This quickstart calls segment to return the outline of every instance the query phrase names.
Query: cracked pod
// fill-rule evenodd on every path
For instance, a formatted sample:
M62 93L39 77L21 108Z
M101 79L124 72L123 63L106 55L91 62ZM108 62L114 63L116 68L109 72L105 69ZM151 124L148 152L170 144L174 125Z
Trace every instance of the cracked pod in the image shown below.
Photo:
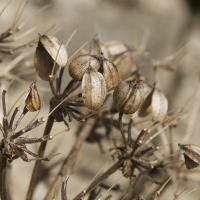
M131 80L133 81L124 81L118 84L118 85L115 89L113 95L113 104L114 106L117 110L118 111L124 114L132 114L136 112L139 108L143 101L144 97L144 93L143 86L140 82L141 81L135 82L135 80Z
M68 57L68 55L64 45L63 45L61 41L59 41L56 37L52 36L49 36L43 35L41 36L40 36L38 44L34 57L34 65L36 69L36 71L39 77L44 80L47 81L49 80L49 75L51 74L53 67L54 62L56 59L56 63L62 68L64 68L67 63Z

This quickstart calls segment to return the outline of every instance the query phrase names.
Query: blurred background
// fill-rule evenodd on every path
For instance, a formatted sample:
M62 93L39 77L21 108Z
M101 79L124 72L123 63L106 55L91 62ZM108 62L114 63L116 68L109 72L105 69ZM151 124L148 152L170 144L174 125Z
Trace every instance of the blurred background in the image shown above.
M162 90L169 101L169 110L176 110L185 104L188 98L196 92L199 80L200 46L200 1L196 0L98 0L42 0L34 0L29 1L18 23L19 24L30 18L22 29L22 31L38 26L35 30L26 36L15 42L15 45L21 45L39 36L38 33L42 34L60 19L54 31L59 31L54 35L65 43L73 32L77 30L67 49L69 57L81 46L86 42L89 41L98 33L104 42L116 40L130 44L136 47L143 45L150 52L150 56L155 59L161 59L173 54L175 52L184 47L187 53L180 61L176 71L172 72L159 70L160 81ZM74 173L70 178L68 185L68 196L71 200L75 195L86 187L95 175L107 161L111 159L108 154L101 154L97 144L84 144L78 157ZM13 180L11 184L14 199L17 200L25 199L26 194L34 163L26 163L18 159L12 165L13 170L12 172ZM60 155L52 159L49 163L45 163L46 168L66 156L74 142L74 133L76 129L74 125L70 132L66 132L49 142L46 155L53 154L57 146L56 152L60 152ZM21 2L25 4L25 1L15 0L10 3L0 18L0 28L2 32L8 28L15 18L18 6ZM29 83L25 84L14 81L8 92L8 105L11 106L21 94L29 89ZM47 115L49 110L48 105L52 95L50 91L46 90L48 83L38 78L37 85L42 88L39 92L44 106L39 116ZM34 195L34 199L42 199L46 193L49 183L56 174L62 163L58 163L57 167L51 172L51 177L44 183L40 183L37 188L37 192ZM12 56L5 56L0 66L1 71L6 66L18 55L22 52L27 51L34 52L27 58L32 62L35 49L35 45L32 50L29 48L15 52ZM200 146L199 133L199 124L197 119L193 132L192 137L188 143L194 143ZM139 68L139 71L148 78L149 82L153 82L153 73L149 67L145 65ZM188 121L188 117L180 123L176 130L177 137L185 132ZM57 133L66 128L64 123L56 123L51 133ZM29 136L41 137L43 133L44 125L37 128L37 132L30 132ZM160 199L174 199L170 187L163 194ZM20 128L24 127L36 115L31 113L22 122ZM111 185L119 178L120 172L109 178L106 182ZM63 89L70 80L67 69L64 73ZM52 5L38 14L34 15L38 9L48 4ZM129 183L124 177L118 182L122 183L122 190ZM199 197L200 191L197 190L191 194L195 200ZM0 10L5 6L8 0L1 0L0 5ZM37 153L38 145L30 145L30 149ZM183 182L183 187L188 185L192 188L197 187L189 183ZM84 48L89 50L89 44ZM187 195L181 199L187 199ZM106 153L108 150L105 145ZM192 108L192 102L189 106Z

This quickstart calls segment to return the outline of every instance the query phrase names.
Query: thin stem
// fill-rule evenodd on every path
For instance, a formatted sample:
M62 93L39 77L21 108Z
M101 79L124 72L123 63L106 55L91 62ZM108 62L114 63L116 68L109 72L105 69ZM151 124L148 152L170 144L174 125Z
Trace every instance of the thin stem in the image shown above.
M89 136L90 132L95 124L95 123L97 119L95 118L89 118L84 125L81 130L78 137L77 137L76 141L71 150L69 154L64 161L62 166L58 174L52 184L45 198L45 200L48 200L52 198L54 189L56 185L60 182L63 176L70 175L72 171L74 164L74 162L76 158L82 144L88 136Z
M119 115L119 121L120 129L124 143L126 148L127 148L127 144L125 135L123 127L122 119L123 113L120 112Z
M17 121L13 129L15 131L21 121L25 115L28 111L28 110L25 106L24 109L20 117Z
M42 160L37 160L35 164L31 179L29 186L28 192L27 193L26 200L31 200L33 195L34 190L37 183L37 179L38 173L40 169L41 163ZM50 134L52 128L54 123L54 119L52 115L51 114L48 118L46 126L44 132L43 136L45 136L49 134ZM44 156L44 152L46 148L47 141L42 143L41 144L38 152L38 156L42 157Z
M2 156L1 159L0 175L0 188L1 186L0 190L1 188L0 194L1 192L1 200L5 200L9 199L7 197L6 182L6 170L7 158L6 158Z
M3 113L3 115L6 116L6 104L5 100L6 90L3 90L2 97Z
M9 126L10 130L12 128L14 121L15 118L18 111L19 111L18 107L16 107L11 118Z
M57 91L60 95L61 86L63 74L65 68L61 68L59 78L57 79L56 80Z

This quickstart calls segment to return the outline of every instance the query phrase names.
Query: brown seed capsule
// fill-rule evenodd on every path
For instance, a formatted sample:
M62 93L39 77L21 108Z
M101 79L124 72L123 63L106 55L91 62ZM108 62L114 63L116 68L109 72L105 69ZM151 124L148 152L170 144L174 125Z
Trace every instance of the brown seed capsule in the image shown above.
M65 66L67 63L68 55L66 50L63 44L56 38L52 36L48 36L44 35L42 37L41 35L36 50L34 57L34 65L36 69L36 71L39 77L44 80L47 81L49 80L49 75L51 74L54 62L55 58L56 59L56 63L61 67L65 67ZM56 58L57 55L57 59Z
M78 56L72 60L69 66L69 73L72 78L76 81L81 81L85 72L85 71L88 67L89 63L95 71L99 71L97 70L99 69L101 64L100 60L99 60L93 56L89 55L81 55L79 56Z
M34 112L40 109L40 104L41 106L40 99L36 86L36 84L37 83L33 82L30 87L29 93L28 94L25 100L25 107L26 107L28 111L33 112Z
M193 144L178 144L180 148L184 153L185 162L187 169L191 169L197 167L200 163L200 147Z
M98 35L95 35L94 39L92 40L91 49L92 47L91 52L91 54L96 55L100 55L102 52L104 56L106 58L108 58L108 54L106 49L103 43L99 38Z
M106 83L101 73L95 71L89 63L89 67L86 70L83 76L82 85L82 92L83 100L85 105L88 109L95 110L99 108L104 102L106 94Z
M135 65L135 64L133 56L133 52L129 51L127 52L126 52L116 57L113 62L116 66L118 70L121 80L125 80L126 79L130 76L131 72L136 71L137 69Z
M139 82L136 83L135 80L131 80L133 81L124 81L118 84L118 85L115 89L113 95L113 104L116 109L124 114L132 114L136 112L139 108L142 102L143 102L144 94L143 85Z
M99 70L100 73L102 73L104 78L106 82L106 87L108 91L112 90L117 86L120 81L120 79L118 71L116 67L113 63L106 59L103 59L102 64Z
M167 99L161 91L157 89L155 89L153 93L152 100L152 117L153 121L160 122L162 122L165 118L167 114L168 107L168 103Z

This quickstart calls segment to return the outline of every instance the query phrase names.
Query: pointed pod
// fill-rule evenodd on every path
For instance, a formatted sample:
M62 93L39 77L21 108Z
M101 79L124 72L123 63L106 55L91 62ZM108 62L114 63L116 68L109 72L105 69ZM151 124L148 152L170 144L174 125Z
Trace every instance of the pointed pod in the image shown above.
M101 72L106 82L106 87L108 91L112 90L117 86L120 81L120 79L118 71L116 67L113 63L106 59L103 59L102 64L99 70L100 74Z
M98 72L95 71L89 63L89 67L86 70L83 76L82 83L82 94L84 103L87 108L93 110L97 110L104 102L106 95L106 83L102 74Z
M99 35L95 35L94 39L93 39L91 44L92 52L93 55L100 55L102 52L104 56L106 58L108 58L108 54L103 42L102 42L98 36Z
M130 76L131 72L136 71L137 69L135 65L134 56L133 58L133 53L132 51L128 51L121 54L114 59L113 62L116 66L118 70L121 80L125 80L126 79Z
M135 80L131 80L133 81L123 81L120 83L118 85L115 89L113 95L113 104L116 109L124 114L132 114L136 112L139 108L143 101L144 97L144 93L143 86L140 82L141 81L135 82Z
M78 56L72 60L69 66L69 73L72 78L76 81L81 81L85 72L89 65L90 62L90 64L95 71L98 71L100 67L101 63L98 59L91 55L82 55Z
M168 107L168 101L164 94L158 89L155 89L153 93L152 100L152 117L153 121L160 122L161 122L166 118Z
M196 145L192 144L178 144L180 148L183 152L184 154L185 162L187 169L191 169L197 167L200 163L200 147Z
M52 36L50 36L42 35L44 36L40 36L38 44L34 57L34 65L36 69L36 71L39 77L44 80L47 81L49 80L49 75L51 74L53 67L54 62L56 59L56 63L61 67L65 67L65 66L67 63L68 55L66 50L63 44L56 38ZM58 53L58 57L57 55Z
M40 109L40 105L41 105L40 99L36 86L36 82L33 82L30 87L29 93L28 94L25 100L25 107L26 107L28 111L33 112L34 112Z

